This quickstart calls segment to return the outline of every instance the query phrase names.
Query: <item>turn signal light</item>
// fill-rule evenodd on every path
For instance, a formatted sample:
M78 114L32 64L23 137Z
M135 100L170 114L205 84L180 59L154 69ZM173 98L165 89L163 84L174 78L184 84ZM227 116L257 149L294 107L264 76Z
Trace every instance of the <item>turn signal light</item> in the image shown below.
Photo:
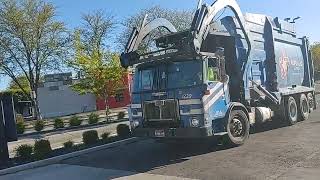
M206 95L210 95L210 90L205 90L204 94Z

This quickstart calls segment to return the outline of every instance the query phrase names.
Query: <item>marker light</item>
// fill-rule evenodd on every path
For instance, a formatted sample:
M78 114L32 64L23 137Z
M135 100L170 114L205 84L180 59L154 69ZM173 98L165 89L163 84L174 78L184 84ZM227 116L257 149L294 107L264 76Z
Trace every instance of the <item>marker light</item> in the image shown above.
M198 127L199 125L199 120L195 118L192 118L191 123L192 126L194 127Z

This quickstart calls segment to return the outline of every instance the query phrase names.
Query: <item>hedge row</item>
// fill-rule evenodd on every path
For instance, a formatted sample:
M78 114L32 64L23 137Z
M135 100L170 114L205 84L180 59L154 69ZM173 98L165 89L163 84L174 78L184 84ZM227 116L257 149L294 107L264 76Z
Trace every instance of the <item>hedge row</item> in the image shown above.
M39 160L44 159L49 157L52 151L51 145L49 140L40 139L42 140L36 140L34 146L28 145L26 144L18 146L16 150L16 156L19 160L24 161L28 161ZM100 139L99 140L98 132L95 130L91 130L89 131L83 132L82 137L84 146L89 146L94 145L98 143ZM129 137L131 133L128 125L124 124L119 124L117 127L117 133L120 138L124 138ZM65 149L69 149L69 150L75 147L74 142L69 140L63 144ZM108 142L109 137L110 133L106 132L106 133L101 134L101 138L102 142Z
M22 134L25 132L26 126L23 117L20 115L18 115L17 118L17 132L18 134ZM80 126L82 124L83 120L76 116L74 116L69 119L69 126L72 127ZM93 124L97 124L99 121L99 117L97 114L93 113L91 113L88 117L88 124L92 125ZM53 123L54 129L60 129L65 127L65 123L61 118L58 118L54 119L54 125ZM36 122L35 120L34 126L33 126L36 131L39 132L43 130L45 126L45 121L37 120ZM119 112L118 115L118 119L123 119L125 115L125 113L123 112Z

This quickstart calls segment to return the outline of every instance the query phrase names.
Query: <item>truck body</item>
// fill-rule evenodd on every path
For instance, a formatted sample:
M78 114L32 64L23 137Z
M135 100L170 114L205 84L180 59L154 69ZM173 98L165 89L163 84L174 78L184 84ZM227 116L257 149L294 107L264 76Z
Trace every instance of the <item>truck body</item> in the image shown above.
M232 144L241 145L248 138L250 127L274 119L287 121L291 125L308 118L311 111L316 108L315 102L313 65L309 48L309 43L307 37L297 38L294 24L264 15L256 14L243 14L235 0L218 0L210 6L206 5L199 5L190 29L182 32L177 32L171 23L164 19L157 19L146 24L146 18L140 28L134 29L127 45L126 51L121 55L121 63L123 67L134 66L135 71L132 92L132 104L130 108L130 118L131 128L135 136L163 138L194 138L225 135ZM143 54L138 52L138 48L142 41L150 32L159 27L165 27L170 33L154 40L159 50ZM234 11L234 16L227 16L216 21L212 21L218 12L227 7Z

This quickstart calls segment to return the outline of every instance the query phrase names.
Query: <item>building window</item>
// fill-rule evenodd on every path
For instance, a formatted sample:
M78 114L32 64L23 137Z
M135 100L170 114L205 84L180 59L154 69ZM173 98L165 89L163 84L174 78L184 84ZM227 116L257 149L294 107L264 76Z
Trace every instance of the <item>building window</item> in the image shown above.
M116 102L123 102L124 101L124 97L123 93L119 93L115 95L115 98Z

